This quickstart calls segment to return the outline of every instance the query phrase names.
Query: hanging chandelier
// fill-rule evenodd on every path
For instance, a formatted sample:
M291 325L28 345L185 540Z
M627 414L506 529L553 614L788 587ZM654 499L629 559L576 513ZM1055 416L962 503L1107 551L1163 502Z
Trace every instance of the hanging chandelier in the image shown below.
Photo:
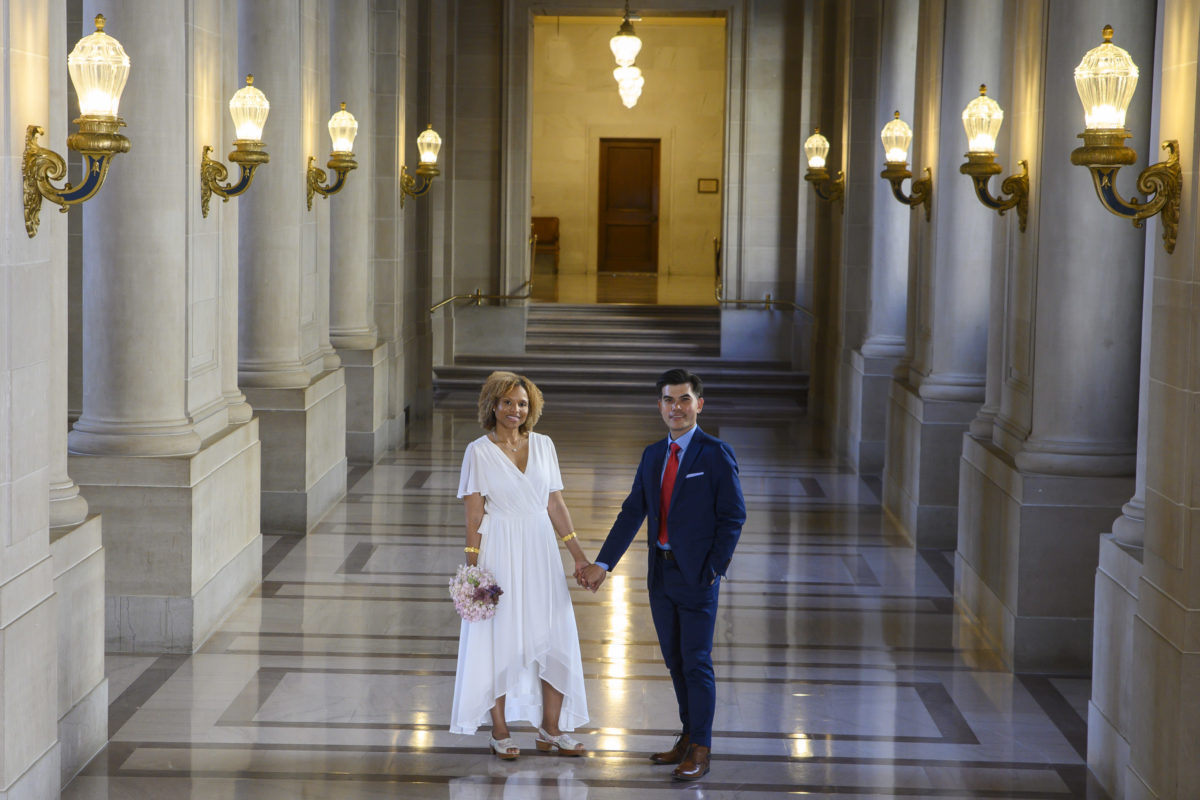
M613 72L614 78L617 82L620 96L625 107L630 108L635 106L640 96L645 81L641 70L633 64L642 47L642 42L635 32L630 17L629 2L626 0L623 21L618 31L610 40L610 49L618 65Z

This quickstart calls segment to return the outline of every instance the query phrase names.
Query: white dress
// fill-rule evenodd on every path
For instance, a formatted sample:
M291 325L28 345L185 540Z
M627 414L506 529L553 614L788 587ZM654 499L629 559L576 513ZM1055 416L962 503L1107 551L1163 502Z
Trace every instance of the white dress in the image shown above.
M557 538L547 510L550 493L563 488L556 452L549 437L530 432L527 468L523 474L487 435L469 444L464 455L458 497L477 492L485 498L485 514L479 529L482 538L478 563L491 570L503 592L495 615L489 620L461 624L450 732L473 735L481 724L490 724L490 710L499 696L506 696L505 714L507 721L542 725L541 679L546 681L564 695L558 727L569 732L586 723L588 716L577 627Z

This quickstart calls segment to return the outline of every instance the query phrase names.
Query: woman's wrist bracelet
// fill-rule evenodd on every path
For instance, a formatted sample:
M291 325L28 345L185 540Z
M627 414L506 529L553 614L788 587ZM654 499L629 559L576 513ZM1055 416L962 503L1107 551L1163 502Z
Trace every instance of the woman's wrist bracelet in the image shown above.
M577 535L575 531L571 531L569 534L559 537L558 538L560 542L564 544L572 539L576 538Z
M479 554L480 550L478 547L466 546L463 549L465 553L472 554Z

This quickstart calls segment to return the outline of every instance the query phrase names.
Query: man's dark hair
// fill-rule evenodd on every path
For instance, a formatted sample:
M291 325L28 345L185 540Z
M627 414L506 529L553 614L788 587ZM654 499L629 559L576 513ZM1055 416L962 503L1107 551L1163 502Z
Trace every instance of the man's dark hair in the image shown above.
M677 385L687 383L691 385L694 396L698 398L703 396L703 383L700 377L683 368L675 368L664 372L657 381L656 388L660 396L664 386Z

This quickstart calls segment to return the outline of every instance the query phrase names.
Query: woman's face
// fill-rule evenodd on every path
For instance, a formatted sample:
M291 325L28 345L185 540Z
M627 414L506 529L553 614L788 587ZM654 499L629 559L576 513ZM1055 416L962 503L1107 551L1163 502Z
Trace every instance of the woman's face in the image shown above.
M496 406L495 412L497 427L512 432L518 431L527 419L529 411L529 401L528 394L524 388L518 385L501 397Z

